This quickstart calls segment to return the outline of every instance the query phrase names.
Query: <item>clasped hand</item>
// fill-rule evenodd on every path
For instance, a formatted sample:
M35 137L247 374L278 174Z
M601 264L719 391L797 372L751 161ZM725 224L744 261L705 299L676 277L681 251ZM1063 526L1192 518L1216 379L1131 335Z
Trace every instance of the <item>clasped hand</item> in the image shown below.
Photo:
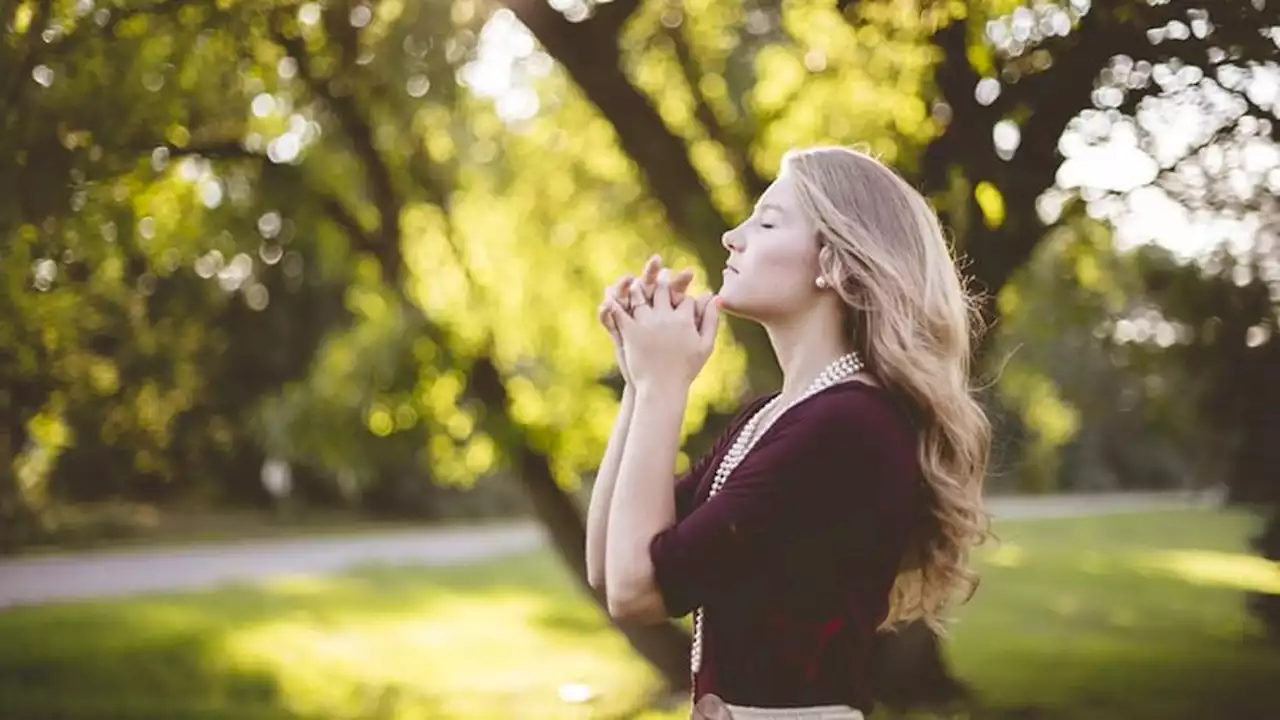
M625 277L607 289L599 311L600 319L613 339L620 369L627 382L639 387L660 387L687 388L705 364L713 348L719 319L719 307L709 292L693 299L684 294L692 278L692 272L686 269L673 277L661 264L660 257L654 256L646 265L640 278Z

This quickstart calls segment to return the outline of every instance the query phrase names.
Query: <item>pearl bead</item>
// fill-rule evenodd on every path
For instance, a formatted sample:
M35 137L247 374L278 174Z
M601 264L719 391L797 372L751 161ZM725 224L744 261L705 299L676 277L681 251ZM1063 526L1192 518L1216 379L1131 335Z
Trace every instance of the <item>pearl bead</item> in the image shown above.
M862 370L863 363L858 353L852 352L838 358L821 371L800 397L776 414L771 413L781 401L781 393L757 412L745 423L717 468L710 491L709 499L718 493L734 470L759 440L781 416L800 403L822 391L847 380ZM695 612L690 664L692 673L696 676L701 668L704 609L700 607ZM757 432L761 417L770 416L768 423Z

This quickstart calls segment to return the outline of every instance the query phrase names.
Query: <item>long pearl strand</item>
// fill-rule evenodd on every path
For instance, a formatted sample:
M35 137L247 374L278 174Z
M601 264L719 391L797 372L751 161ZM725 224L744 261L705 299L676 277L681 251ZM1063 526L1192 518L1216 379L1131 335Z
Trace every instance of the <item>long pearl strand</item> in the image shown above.
M863 369L863 362L857 352L852 352L838 358L830 364L813 380L800 397L775 414L771 414L781 401L781 394L774 398L750 418L739 433L717 468L708 499L718 493L732 473L758 441L780 417L801 402L824 390L849 379ZM691 648L691 671L695 677L701 667L704 608L700 607L695 612L693 638ZM767 424L757 430L762 417L769 417Z

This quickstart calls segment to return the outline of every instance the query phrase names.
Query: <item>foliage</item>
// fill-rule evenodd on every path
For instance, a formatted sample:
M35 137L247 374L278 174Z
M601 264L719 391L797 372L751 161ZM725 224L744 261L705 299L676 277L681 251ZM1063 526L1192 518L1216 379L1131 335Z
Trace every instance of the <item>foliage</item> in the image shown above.
M1194 334L1166 305L1152 293L1152 273L1179 266L1155 246L1135 252L1119 252L1107 227L1086 217L1072 217L1051 229L1031 260L1002 291L998 302L1002 319L993 351L1000 363L999 390L1007 404L1017 408L1031 436L1011 481L1024 490L1196 487L1222 481L1228 434L1203 421L1202 413L1226 367L1211 372L1179 355Z

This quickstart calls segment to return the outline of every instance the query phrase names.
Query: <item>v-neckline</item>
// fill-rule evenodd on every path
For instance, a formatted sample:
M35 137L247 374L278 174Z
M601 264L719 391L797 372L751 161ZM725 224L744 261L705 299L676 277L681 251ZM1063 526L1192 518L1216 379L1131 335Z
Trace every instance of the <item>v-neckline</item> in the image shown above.
M755 407L750 409L731 430L732 434L727 440L722 451L715 456L713 462L699 484L698 493L701 502L706 502L710 497L710 489L714 483L715 477L715 470L729 451L740 434L755 415L781 394L780 390L757 399ZM808 397L805 401L811 400L833 389L852 385L856 385L872 389L877 389L881 387L862 380L852 378L826 388ZM764 436L773 430L778 423L774 422L762 432L761 436L754 444L753 448L764 440ZM804 403L802 402L782 412L791 410ZM742 462L746 462L748 458L744 458Z

